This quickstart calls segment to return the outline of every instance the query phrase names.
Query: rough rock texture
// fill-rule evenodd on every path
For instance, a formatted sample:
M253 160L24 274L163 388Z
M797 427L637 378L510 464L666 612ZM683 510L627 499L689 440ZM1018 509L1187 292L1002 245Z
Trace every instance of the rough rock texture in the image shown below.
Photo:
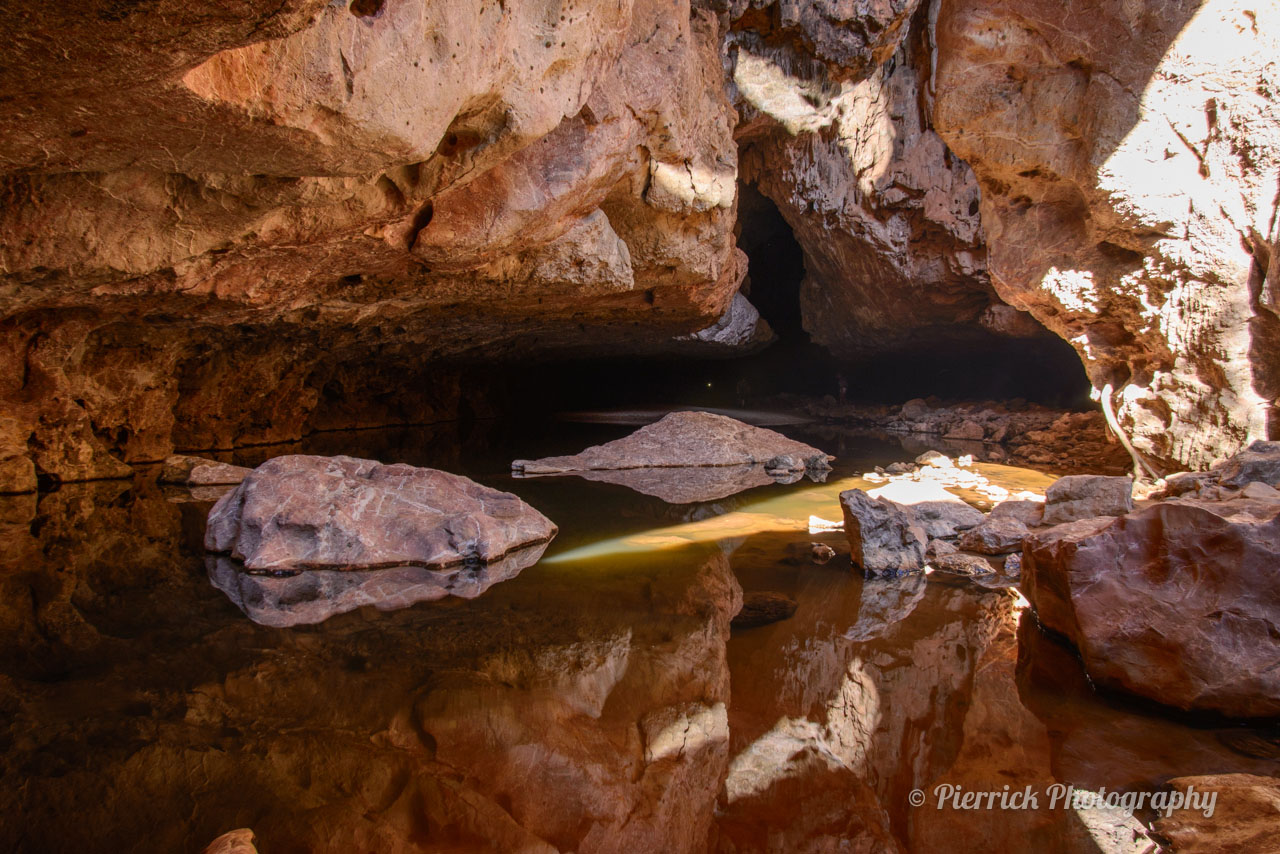
M1020 551L1024 540L1029 531L1028 527L1018 519L1010 518L988 517L981 523L963 533L958 542L960 549L991 555L997 555Z
M924 530L929 538L949 538L982 522L985 518L982 512L968 505L964 501L935 482L925 481L898 481L866 492L872 498L882 498L907 508Z
M31 489L37 473L60 481L126 476L125 462L161 460L172 452L296 438L318 428L452 419L473 388L439 360L467 355L499 360L537 353L668 352L672 339L744 314L730 306L746 266L733 244L736 164L734 113L724 92L718 20L710 12L646 0L568 7L531 0L503 4L293 0L268 10L248 3L9 3L0 18L16 52L0 72L7 98L0 108L0 235L0 490Z
M737 134L742 151L741 176L776 204L804 251L805 278L800 294L803 325L813 338L842 357L1002 336L1027 337L1047 334L1033 319L998 300L987 277L977 181L967 164L953 156L931 126L932 29L926 3L897 1L877 4L779 4L774 18L749 13L735 20L727 44L733 91L741 119ZM837 20L855 10L862 21L881 27L878 59L834 62L820 31L806 40L788 39L787 15L797 14L802 27L812 16ZM856 30L845 29L846 45L857 45Z
M230 554L250 571L343 570L409 566L442 568L469 562L488 563L524 547L548 542L558 531L553 523L514 495L488 488L466 478L437 470L340 456L289 455L275 458L256 468L237 488L223 496L210 512L204 543L209 551Z
M1155 821L1154 828L1160 835L1169 839L1173 854L1209 854L1226 851L1280 851L1280 779L1246 774L1213 774L1209 775L1176 778L1169 781L1170 788L1179 793L1217 793L1211 816L1205 816L1206 809L1183 808Z
M1126 477L1111 477L1095 475L1074 475L1060 478L1046 490L1041 525L1053 525L1101 516L1121 516L1133 510L1133 479Z
M244 828L228 832L220 836L212 842L203 850L202 854L258 854L258 850L254 844L254 835L251 829Z
M859 488L840 493L845 532L850 544L852 563L870 577L893 576L922 571L928 536L909 509L882 498L872 498Z
M204 458L182 455L172 455L165 460L160 479L162 483L182 484L191 486L232 485L242 482L252 469L220 462Z
M937 556L931 561L931 565L935 571L946 574L967 577L981 576L994 574L995 570L982 558L976 555L960 553L953 553Z
M1181 709L1211 710L1237 716L1280 715L1280 654L1275 641L1276 626L1280 625L1280 592L1275 555L1280 551L1280 503L1238 499L1224 502L1175 501L1159 503L1117 519L1103 518L1072 522L1030 536L1024 545L1023 589L1043 625L1067 637L1078 648L1090 676L1100 684L1123 689Z
M1277 285L1277 177L1280 170L1280 77L1272 58L1280 51L1280 8L1242 0L1107 0L1068 10L1052 0L944 0L937 17L934 125L943 139L978 175L991 281L1004 301L1031 314L1076 347L1098 392L1111 386L1120 421L1141 452L1170 464L1203 468L1254 439L1274 437L1280 361Z
M1271 442L1257 441L1208 473L1214 482L1222 486L1237 488L1243 488L1255 482L1274 487L1280 484L1280 442Z
M512 461L512 470L525 475L622 469L708 467L759 465L766 469L783 471L826 470L833 458L818 449L788 438L774 431L746 424L735 419L708 412L685 411L671 413L623 438L587 449L576 455Z

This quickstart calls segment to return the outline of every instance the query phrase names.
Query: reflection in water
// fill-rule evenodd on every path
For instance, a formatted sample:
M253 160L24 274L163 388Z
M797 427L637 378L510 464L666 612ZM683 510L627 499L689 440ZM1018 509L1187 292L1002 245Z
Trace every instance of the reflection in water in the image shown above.
M911 810L907 793L948 781L968 787L1060 781L1093 788L1153 786L1174 775L1216 772L1280 773L1268 731L1190 723L1092 692L1073 653L1041 635L1012 592L920 577L870 582L850 570L842 532L807 533L807 516L838 517L834 496L862 470L902 458L892 447L863 451L850 439L831 484L768 485L722 502L677 508L628 490L574 478L509 479L505 469L511 456L566 448L499 445L490 459L456 442L434 459L414 443L401 457L462 470L489 485L516 492L562 527L543 560L503 580L460 575L448 580L245 576L215 565L213 588L201 546L207 502L174 503L148 482L71 485L46 495L0 499L0 815L0 850L36 854L195 851L226 830L252 826L264 854L378 852L738 852L1012 850L1096 853L1096 840L1120 826L1059 812ZM730 630L745 590L783 594L798 603L791 619L742 631ZM325 435L330 450L369 456L376 434ZM841 552L821 567L807 558L813 540Z
M211 582L222 591L254 622L267 626L284 627L319 623L333 616L369 605L386 612L452 596L467 599L475 598L497 583L512 578L538 561L546 549L546 543L509 553L499 560L475 566L461 565L437 569L409 566L363 571L312 570L281 577L244 572L242 564L226 556L209 554L204 558Z
M761 486L777 483L788 484L797 482L804 476L804 472L786 472L770 476L761 465L675 467L577 471L548 474L518 474L519 478L542 477L580 477L587 480L618 485L658 498L669 504L684 504L715 501ZM812 479L818 479L818 475L810 474Z

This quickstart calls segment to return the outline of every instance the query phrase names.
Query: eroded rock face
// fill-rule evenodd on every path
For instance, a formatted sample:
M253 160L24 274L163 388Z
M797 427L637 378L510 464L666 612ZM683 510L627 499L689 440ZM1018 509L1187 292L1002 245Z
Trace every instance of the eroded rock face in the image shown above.
M709 412L674 412L626 437L598 446L593 446L576 455L513 461L512 470L525 475L611 470L759 465L764 470L782 472L802 472L808 469L827 470L832 457L816 448L788 438L775 431L749 425L735 419Z
M645 1L566 9L533 0L512 5L289 2L273 12L215 4L80 9L21 4L1 13L22 57L2 70L13 97L0 110L8 133L1 148L0 400L8 418L0 427L0 490L30 489L38 472L61 481L126 475L125 462L161 460L176 449L203 449L297 438L312 429L451 419L463 397L459 373L438 362L463 354L507 358L535 353L684 352L701 344L718 351L761 341L745 305L729 310L746 266L732 239L736 167L732 110L723 91L717 20L710 13ZM675 347L670 342L723 321L730 327Z
M737 134L742 150L741 176L777 205L804 251L805 279L801 289L802 324L813 339L842 357L959 342L973 343L996 336L1031 337L1047 334L1037 322L997 299L987 275L977 181L966 162L953 156L931 125L933 35L926 2L853 5L862 20L882 26L877 60L833 63L822 42L789 42L778 29L749 14L735 21L727 43L735 99L741 118ZM815 10L827 4L800 4L800 21L819 14L834 21L840 14ZM846 44L856 44L855 29L845 28ZM793 5L779 4L779 16L785 18ZM893 15L882 25L877 17Z
M1239 499L1221 502L1177 501L1158 503L1124 517L1083 520L1061 525L1029 537L1024 546L1023 589L1042 623L1077 645L1090 676L1098 682L1184 709L1211 710L1237 716L1268 716L1280 713L1280 690L1274 627L1280 623L1280 593L1275 582L1276 554L1280 547L1280 502Z
M1212 774L1176 778L1168 782L1171 788L1185 799L1195 799L1199 807L1187 806L1157 820L1154 826L1158 833L1170 840L1174 854L1205 854L1222 850L1263 851L1280 848L1280 828L1275 820L1280 808L1280 779L1249 774ZM1215 795L1211 809L1207 807L1209 795Z
M845 531L851 545L851 560L869 577L895 576L922 571L929 537L924 528L916 519L909 509L883 498L873 498L859 488L840 493Z
M204 543L209 551L229 554L251 571L344 570L413 566L443 568L468 562L489 563L521 548L548 543L557 531L556 525L517 497L446 472L400 464L392 465L342 456L288 455L272 459L257 468L235 489L222 497L210 512Z
M1280 9L1236 0L1106 0L1064 20L1062 4L1045 0L945 0L938 13L934 120L941 137L978 175L991 281L1004 301L1028 312L1077 347L1096 390L1112 385L1120 422L1142 452L1171 464L1202 469L1248 442L1274 434L1277 389L1276 198L1280 153L1280 119L1274 106L1280 84L1272 59L1280 49Z

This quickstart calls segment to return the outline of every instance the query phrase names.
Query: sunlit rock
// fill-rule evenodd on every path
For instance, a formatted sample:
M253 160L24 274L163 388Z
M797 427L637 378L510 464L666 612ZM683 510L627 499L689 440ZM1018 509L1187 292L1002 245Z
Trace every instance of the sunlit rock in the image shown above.
M182 455L174 455L166 458L160 478L162 483L182 484L194 486L233 485L242 482L252 469L198 457Z
M1059 479L1047 489L1041 523L1045 525L1054 525L1102 516L1121 516L1133 510L1132 479L1127 477L1110 477L1095 475L1073 475Z
M909 509L882 498L873 498L858 488L840 493L840 501L844 516L844 528L850 543L852 562L869 577L894 576L922 571L928 535Z
M930 538L948 538L981 523L985 517L981 512L935 482L927 481L899 481L867 492L873 498L883 498L908 508Z

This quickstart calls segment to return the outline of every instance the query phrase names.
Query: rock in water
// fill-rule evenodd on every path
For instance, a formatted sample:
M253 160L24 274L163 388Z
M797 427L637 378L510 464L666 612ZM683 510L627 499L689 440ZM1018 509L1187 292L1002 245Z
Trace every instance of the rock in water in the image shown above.
M252 470L248 468L199 457L183 455L173 455L165 459L160 479L162 483L184 484L194 486L231 485L240 483Z
M826 470L833 458L818 449L788 438L774 431L746 424L729 417L706 412L688 411L671 413L655 423L645 426L628 436L602 445L590 447L576 455L513 461L512 470L525 474L545 474L580 471L699 466L727 466L771 463L774 470L783 465L791 471Z
M1218 502L1181 501L1156 504L1124 517L1077 521L1029 536L1024 547L1023 590L1044 626L1065 636L1078 647L1087 670L1095 681L1186 710L1208 710L1249 717L1280 715L1280 647L1275 637L1280 616L1280 503L1240 499Z
M859 488L840 493L840 499L844 517L846 534L850 542L852 562L869 577L897 576L922 570L929 536L908 509L884 498L873 498Z
M930 538L943 538L952 537L983 522L984 514L938 484L930 481L897 481L867 492L873 498L883 498L908 508Z
M1112 477L1093 475L1075 475L1061 478L1046 490L1042 524L1053 525L1102 516L1121 516L1133 510L1132 479L1127 477Z
M555 525L517 497L438 470L352 458L292 455L274 458L255 469L238 487L221 498L210 512L204 547L213 552L230 553L250 571L371 569L398 566L444 567L471 561L489 563L516 549L548 541L558 532Z
M762 626L790 618L797 610L797 603L787 595L771 592L757 592L744 595L742 608L732 619L731 626L738 629Z

